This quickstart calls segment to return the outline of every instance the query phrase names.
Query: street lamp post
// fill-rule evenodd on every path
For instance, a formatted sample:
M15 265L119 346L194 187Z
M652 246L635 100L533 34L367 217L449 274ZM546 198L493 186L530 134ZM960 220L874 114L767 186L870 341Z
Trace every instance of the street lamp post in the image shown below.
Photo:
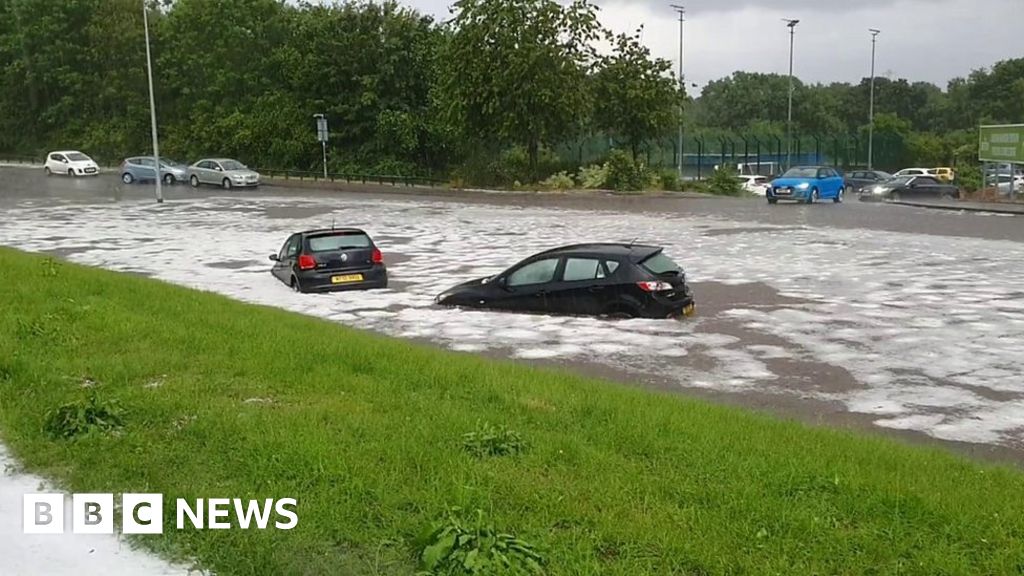
M787 150L786 165L787 169L791 167L792 129L792 109L794 88L793 85L793 67L795 27L800 21L796 19L783 19L786 23L790 31L789 72L788 106L786 134L787 132Z
M872 45L871 67L870 90L869 119L869 128L868 151L867 166L869 170L873 168L873 139L874 117L874 99L875 77L875 65L876 43L877 36L881 31L877 29L868 29L872 37L871 41Z
M678 138L678 173L681 180L683 176L684 164L684 120L683 116L684 112L683 104L686 92L683 69L684 46L683 41L685 6L672 4L671 7L678 13L679 29L679 48L678 79L681 92L680 96L680 101L678 109L679 113Z
M149 35L148 24L148 13L146 5L146 0L142 0L142 4L144 21L144 29L146 48L147 71L150 109L152 142L154 159L156 200L158 204L163 202L162 187L162 176L160 172L160 161L158 145L158 134L155 105Z

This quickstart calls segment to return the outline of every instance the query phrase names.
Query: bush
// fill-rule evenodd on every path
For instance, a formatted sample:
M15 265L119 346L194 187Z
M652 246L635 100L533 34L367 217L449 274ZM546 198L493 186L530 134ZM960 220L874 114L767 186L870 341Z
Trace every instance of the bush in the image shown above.
M956 176L956 184L968 192L974 192L982 188L982 174L980 168L976 166L962 166L958 168Z
M471 519L463 519L460 507L452 507L444 515L421 540L420 567L423 575L451 576L458 575L488 575L501 574L511 576L544 574L544 559L535 549L533 545L518 538L513 534L497 530L485 518L482 510L477 510Z
M661 171L660 178L660 186L662 190L669 191L678 191L681 189L680 184L680 179L677 171Z
M580 186L585 189L600 189L606 187L607 175L607 165L591 165L580 169L579 176Z
M606 186L618 191L636 191L643 190L648 182L643 167L632 159L629 154L621 150L612 150L605 167L606 173Z
M738 173L729 166L723 166L713 172L707 183L707 191L712 194L728 196L741 196L744 192L741 184L737 177Z
M550 190L569 190L575 188L576 184L573 178L565 171L561 171L550 176L541 182L540 184L542 188Z

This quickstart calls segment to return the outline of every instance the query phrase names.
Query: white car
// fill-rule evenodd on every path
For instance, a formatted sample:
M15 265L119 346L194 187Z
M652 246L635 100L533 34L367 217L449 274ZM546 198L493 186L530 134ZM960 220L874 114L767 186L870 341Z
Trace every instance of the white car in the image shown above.
M766 176L758 175L741 175L736 177L741 183L742 188L747 192L755 195L764 196L770 184L769 180Z
M99 174L99 169L97 164L88 156L78 151L57 151L49 154L44 165L44 170L47 176L55 174L65 174L72 177L85 176L95 176Z
M925 168L906 168L908 169L903 169L893 174L894 177L909 176L934 176L934 170Z

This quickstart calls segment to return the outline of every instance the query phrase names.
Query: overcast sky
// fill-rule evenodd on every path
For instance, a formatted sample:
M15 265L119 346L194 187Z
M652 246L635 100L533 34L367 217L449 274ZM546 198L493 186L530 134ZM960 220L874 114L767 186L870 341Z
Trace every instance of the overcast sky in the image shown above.
M730 74L737 70L786 73L788 68L788 32L782 18L800 19L795 38L795 75L809 82L857 81L870 75L870 28L882 29L877 45L876 68L877 75L930 81L944 88L949 79L1008 58L1024 57L1024 0L653 0L598 0L601 22L615 32L626 32L644 26L643 39L655 55L678 62L678 20L669 3L685 5L687 14L684 26L684 71L688 81L701 84ZM445 0L399 0L440 19L447 19L449 2Z

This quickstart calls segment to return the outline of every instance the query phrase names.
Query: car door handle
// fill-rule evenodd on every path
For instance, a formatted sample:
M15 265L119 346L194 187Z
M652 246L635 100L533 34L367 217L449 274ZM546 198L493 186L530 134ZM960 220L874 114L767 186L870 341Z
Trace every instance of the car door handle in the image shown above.
M605 290L605 286L592 286L588 288L588 292L594 293L601 292Z

